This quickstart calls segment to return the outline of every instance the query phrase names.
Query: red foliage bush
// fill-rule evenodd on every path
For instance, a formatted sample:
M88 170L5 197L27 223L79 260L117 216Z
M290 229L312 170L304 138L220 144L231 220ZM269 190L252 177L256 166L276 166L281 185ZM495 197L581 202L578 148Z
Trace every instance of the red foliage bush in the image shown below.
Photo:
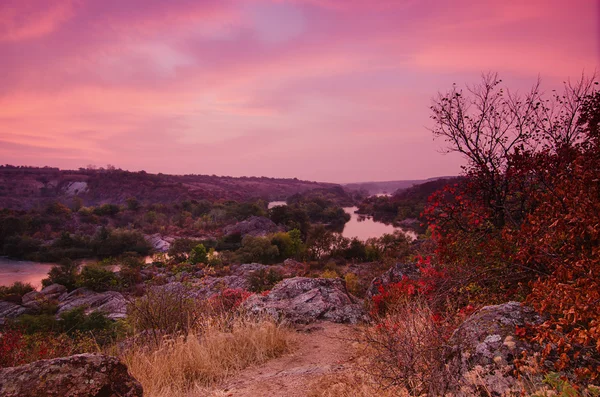
M383 316L393 307L406 301L407 298L414 297L418 295L426 299L431 301L440 285L445 281L446 277L444 272L433 267L430 257L425 258L419 257L417 264L420 274L419 278L414 279L404 276L400 282L389 284L386 288L382 285L378 285L378 294L372 297L372 305L370 313L373 317L379 317Z
M235 310L240 307L241 304L252 295L252 293L242 289L233 289L229 288L224 290L220 293L210 298L209 301L210 306L214 308L216 311L223 312L230 312Z
M74 337L70 337L65 334L47 333L38 333L30 335L24 334L21 330L14 328L9 328L0 333L0 368L22 365L39 360L66 356L74 354L92 351L96 351L97 347L93 339L79 335Z

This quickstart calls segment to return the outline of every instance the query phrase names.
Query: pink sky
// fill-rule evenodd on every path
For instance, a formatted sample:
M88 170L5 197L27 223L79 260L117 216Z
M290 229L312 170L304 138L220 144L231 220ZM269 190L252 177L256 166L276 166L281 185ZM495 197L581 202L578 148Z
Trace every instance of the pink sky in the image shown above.
M426 178L459 173L460 157L439 154L444 142L432 140L429 108L432 96L454 84L476 83L483 71L497 71L511 88L526 90L539 75L548 91L570 77L575 80L584 71L590 74L600 65L600 34L598 1L592 0L290 0L0 0L0 164L51 166L70 168L111 164L124 169L153 172L286 177L337 182Z

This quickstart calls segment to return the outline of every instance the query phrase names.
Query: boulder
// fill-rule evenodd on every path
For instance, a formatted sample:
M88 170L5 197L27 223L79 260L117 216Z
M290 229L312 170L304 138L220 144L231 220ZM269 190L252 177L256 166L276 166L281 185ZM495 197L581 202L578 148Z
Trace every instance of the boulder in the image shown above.
M67 296L67 288L59 284L53 284L47 287L46 287L40 291L32 291L26 294L22 298L22 304L33 312L39 311L42 306L51 302L56 301Z
M525 306L518 302L509 302L503 304L483 307L468 318L458 327L449 340L450 349L449 356L453 358L463 379L461 389L457 396L468 396L477 394L481 390L485 390L493 395L504 395L508 390L518 389L518 380L513 377L514 371L514 360L521 357L523 351L533 352L540 347L519 338L515 332L517 327L524 327L529 324L540 324L544 319L531 307Z
M256 216L252 216L244 221L236 223L235 225L229 225L223 229L224 234L227 235L239 234L242 236L248 235L255 236L265 236L268 234L277 232L283 230L268 218Z
M319 320L326 320L338 323L350 323L355 324L362 321L367 321L367 316L362 305L351 295L347 292L345 282L340 278L332 279L295 277L283 280L272 289L267 296L253 295L244 302L244 307L254 313L265 313L277 319L285 319L292 322L306 324Z
M67 295L59 302L57 315L75 308L83 306L87 308L86 313L90 313L94 311L101 311L105 313L107 317L114 320L126 317L127 302L121 293L113 291L102 292L102 293L92 291L85 288L78 288Z
M410 279L418 278L420 274L419 270L415 264L397 263L382 275L373 279L366 293L366 297L370 299L374 296L379 294L379 286L385 287L391 284L400 282L405 277L412 278Z
M41 396L58 397L143 397L143 389L139 382L128 373L127 367L116 358L98 354L80 354L67 357L38 361L25 365L0 369L0 395L6 397L36 397Z
M164 237L157 233L152 235L146 235L145 238L148 243L153 247L153 249L159 252L167 252L169 249L173 240L173 238L168 237Z
M483 307L464 321L453 334L449 343L459 349L465 366L468 370L476 365L488 365L500 363L510 363L521 354L522 350L529 350L532 346L523 340L519 339L515 334L516 327L524 327L528 324L540 324L542 320L541 316L531 307L525 306L518 302L509 302L503 304Z
M53 284L43 288L40 292L40 294L44 295L47 299L52 300L56 299L57 301L67 293L67 289L65 286L58 284Z
M5 320L15 318L28 312L28 308L25 307L12 302L0 301L0 325L2 325L7 321Z

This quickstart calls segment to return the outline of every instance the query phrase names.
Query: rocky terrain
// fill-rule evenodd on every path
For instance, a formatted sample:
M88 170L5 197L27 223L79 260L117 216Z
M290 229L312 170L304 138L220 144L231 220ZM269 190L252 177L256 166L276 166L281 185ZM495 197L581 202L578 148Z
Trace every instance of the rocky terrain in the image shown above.
M243 371L215 388L214 395L241 396L265 395L280 396L305 396L307 391L301 387L317 382L324 377L338 375L357 370L355 361L359 355L354 345L359 339L360 330L371 322L363 302L349 293L343 279L297 277L307 270L302 263L289 260L282 265L268 266L256 263L234 266L226 277L204 274L175 275L163 274L166 284L149 288L156 290L188 295L196 299L209 299L224 290L249 290L251 276L267 269L276 269L287 277L265 294L253 294L241 305L249 314L266 315L295 329L297 349L282 357ZM482 388L499 393L517 387L518 381L513 375L514 361L524 349L530 351L536 347L521 340L516 331L520 327L541 322L541 317L531 309L516 302L483 307L465 320L451 337L445 354L447 362L461 381L454 395L472 395ZM126 367L115 358L101 355L84 354L63 358L39 361L29 364L0 370L0 394L4 396L37 396L43 388L47 396L142 396L142 390L138 382L128 374ZM24 314L33 314L52 301L58 305L57 315L77 307L84 307L87 313L99 310L113 320L121 319L127 316L127 297L116 291L94 292L81 287L69 293L64 286L53 284L39 291L32 291L23 296L20 303L0 302L0 319L4 322ZM419 279L419 270L414 265L398 263L373 280L367 292L369 299L380 293L381 289L406 278ZM144 274L150 280L160 276L162 271L155 269ZM479 383L470 382L475 371ZM179 280L187 279L185 285Z

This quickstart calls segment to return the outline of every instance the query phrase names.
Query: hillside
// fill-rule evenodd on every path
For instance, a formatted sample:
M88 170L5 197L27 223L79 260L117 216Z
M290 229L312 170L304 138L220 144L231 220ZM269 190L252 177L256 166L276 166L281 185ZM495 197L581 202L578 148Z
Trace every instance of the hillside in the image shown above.
M28 209L53 201L70 203L75 196L80 197L84 206L108 203L124 204L128 198L134 197L143 204L168 203L190 199L201 200L228 199L242 201L260 198L268 201L283 200L292 195L314 189L336 186L335 184L304 181L296 179L284 179L261 177L239 177L199 175L179 175L151 174L144 171L132 172L114 169L110 170L94 170L90 169L68 170L46 167L42 168L26 167L0 166L0 208Z
M367 191L369 195L373 195L382 193L393 194L399 190L407 189L413 186L440 179L451 178L453 177L441 176L443 177L437 177L425 179L411 180L406 180L361 182L342 184L346 189L351 190Z

